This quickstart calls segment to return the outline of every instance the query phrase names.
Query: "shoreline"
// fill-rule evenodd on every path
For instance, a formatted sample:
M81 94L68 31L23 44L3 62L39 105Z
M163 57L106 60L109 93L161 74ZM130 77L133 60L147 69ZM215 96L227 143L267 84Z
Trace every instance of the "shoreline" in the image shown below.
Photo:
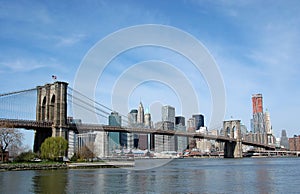
M13 171L39 170L50 170L71 169L86 169L107 168L132 168L136 167L135 162L135 160L126 161L121 161L119 160L113 161L109 160L111 161L89 162L85 162L63 163L59 163L61 162L53 163L0 163L0 172ZM224 159L221 157L185 157L183 158L137 158L136 160L153 160L164 159L168 160L177 159L182 160L187 159ZM242 157L245 158L251 158L255 159L264 158L297 158L299 157L285 156L278 156L274 157L266 156L254 156L250 157Z
M68 163L52 163L48 164L38 163L10 163L0 164L0 172L11 171L16 171L35 170L50 170L71 169L75 169L96 168L120 168L124 167L128 168L130 167L134 167L135 165L134 161L106 161L104 162L88 162Z

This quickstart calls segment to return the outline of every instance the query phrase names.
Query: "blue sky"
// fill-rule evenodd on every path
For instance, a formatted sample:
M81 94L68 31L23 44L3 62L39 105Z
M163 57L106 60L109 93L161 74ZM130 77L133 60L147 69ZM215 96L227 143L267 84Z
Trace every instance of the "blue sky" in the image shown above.
M161 24L175 27L192 35L203 44L215 59L223 78L226 94L226 110L225 119L240 119L250 129L249 121L252 116L251 95L257 93L262 93L264 100L264 109L269 109L272 124L275 135L279 136L282 129L286 129L289 136L300 134L299 125L297 121L300 104L299 78L300 70L300 1L261 1L255 0L227 1L223 0L217 1L200 0L156 1L70 1L66 2L56 1L8 1L0 0L0 69L1 93L30 88L52 81L50 75L56 75L60 81L68 81L72 88L80 65L90 49L102 39L115 31L135 25L148 24ZM212 105L210 90L205 80L185 58L167 49L160 48L144 47L126 51L115 58L107 67L104 72L99 78L95 93L96 100L112 108L112 90L120 77L128 68L147 60L160 60L181 69L196 92L199 101L198 110L204 114L206 123L210 121ZM153 82L145 82L134 89L126 100L129 109L137 107L140 99L151 112L155 121L159 120L160 105L169 104L175 106L177 115L184 114L187 119L195 112L185 113L182 109L180 100L176 92L166 83L161 83L157 80ZM125 115L127 110L123 110Z

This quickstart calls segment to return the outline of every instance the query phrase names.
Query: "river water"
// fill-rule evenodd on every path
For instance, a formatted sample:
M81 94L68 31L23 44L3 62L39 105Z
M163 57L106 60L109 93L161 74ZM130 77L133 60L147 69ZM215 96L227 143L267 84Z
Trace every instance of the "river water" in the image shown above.
M4 172L0 172L0 193L300 193L300 158L245 158L243 159L175 159L164 165L159 167L146 170L138 170L118 168L96 169L49 170L10 171ZM142 166L150 161L137 160L137 165Z

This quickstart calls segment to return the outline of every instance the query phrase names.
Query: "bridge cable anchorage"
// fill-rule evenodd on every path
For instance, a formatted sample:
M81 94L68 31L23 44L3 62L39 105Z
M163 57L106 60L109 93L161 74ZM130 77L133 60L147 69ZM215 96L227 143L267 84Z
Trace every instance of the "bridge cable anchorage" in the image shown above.
M110 111L110 112L114 112L115 110L112 109L92 99L78 91L68 86L68 90L69 89L74 92L87 99L93 103L102 107ZM120 113L119 113L121 116L127 118L127 120L122 119L122 121L125 121L123 122L128 123L128 116L124 115ZM79 98L73 96L75 95L68 93L69 96L76 99L77 100L79 100ZM110 114L106 112L106 111L99 108L98 109L102 112L108 114ZM80 99L80 101L84 102L83 101L83 100ZM89 106L95 107L93 106L89 104Z

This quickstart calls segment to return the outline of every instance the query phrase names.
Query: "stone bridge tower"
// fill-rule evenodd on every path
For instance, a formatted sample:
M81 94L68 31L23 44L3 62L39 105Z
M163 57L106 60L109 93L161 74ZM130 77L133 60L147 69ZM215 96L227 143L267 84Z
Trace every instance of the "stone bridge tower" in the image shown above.
M223 121L223 127L224 135L227 137L236 139L236 141L231 141L225 142L224 149L224 158L242 158L242 141L241 143L242 138L240 124L240 120L231 120L229 121Z
M39 150L42 143L48 137L61 136L68 140L68 132L65 128L67 123L67 89L68 83L58 81L51 84L47 84L43 86L37 86L37 93L36 116L36 121L43 122L52 122L52 130L48 130L42 129L36 130L34 144L34 150L35 152Z

